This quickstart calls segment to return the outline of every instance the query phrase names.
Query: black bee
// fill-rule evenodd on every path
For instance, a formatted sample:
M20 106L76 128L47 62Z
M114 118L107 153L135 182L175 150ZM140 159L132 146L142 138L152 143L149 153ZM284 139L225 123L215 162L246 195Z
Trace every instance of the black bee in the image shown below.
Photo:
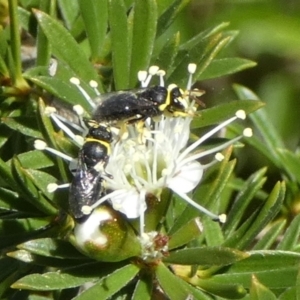
M141 120L145 120L149 117L153 117L158 116L164 113L170 113L175 116L178 114L186 115L185 111L186 107L183 99L183 95L180 89L176 86L170 90L162 86L154 86L148 88L142 89L123 91L107 94L105 98L100 100L102 101L95 110L93 115L93 119L98 122L110 122L114 123L120 121L124 121L128 123L134 123Z
M103 174L110 175L105 172L105 168L108 162L110 153L111 152L110 145L112 141L112 135L109 128L105 125L94 123L90 127L83 146L79 153L77 168L73 179L70 186L69 195L69 204L70 210L76 221L80 222L84 221L86 216L82 211L82 207L86 205L89 206L95 203L99 198L105 194L105 190L103 186Z

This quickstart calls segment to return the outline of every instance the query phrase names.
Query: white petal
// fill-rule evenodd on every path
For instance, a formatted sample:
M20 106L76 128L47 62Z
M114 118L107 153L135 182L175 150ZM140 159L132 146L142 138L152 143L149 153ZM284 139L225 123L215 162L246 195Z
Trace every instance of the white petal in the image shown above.
M140 205L143 205L146 210L145 199L143 204L142 202L141 204L139 193L135 190L130 190L123 194L116 196L115 196L110 199L114 209L121 212L127 216L130 219L138 218L140 215Z
M203 174L203 169L200 163L196 161L194 161L182 167L181 170L177 171L174 177L169 180L167 184L170 189L178 191L182 193L187 193L194 189L197 186L201 179Z

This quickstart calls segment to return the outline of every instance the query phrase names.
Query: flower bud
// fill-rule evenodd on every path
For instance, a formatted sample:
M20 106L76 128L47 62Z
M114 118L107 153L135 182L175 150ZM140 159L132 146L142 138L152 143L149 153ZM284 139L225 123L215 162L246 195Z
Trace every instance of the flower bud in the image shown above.
M123 219L121 214L106 206L100 206L94 210L88 218L84 222L75 224L74 232L70 239L72 244L82 253L96 260L112 262L120 261L135 256L139 256L141 253L141 248L140 241L129 224Z

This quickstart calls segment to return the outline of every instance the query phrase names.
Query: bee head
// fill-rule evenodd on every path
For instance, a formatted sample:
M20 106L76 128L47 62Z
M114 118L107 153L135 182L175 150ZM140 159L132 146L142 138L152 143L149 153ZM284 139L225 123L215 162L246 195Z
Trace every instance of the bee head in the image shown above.
M169 91L170 103L169 103L171 110L176 111L185 111L187 107L187 104L185 99L184 99L182 90L177 86L175 85L171 85L168 89Z

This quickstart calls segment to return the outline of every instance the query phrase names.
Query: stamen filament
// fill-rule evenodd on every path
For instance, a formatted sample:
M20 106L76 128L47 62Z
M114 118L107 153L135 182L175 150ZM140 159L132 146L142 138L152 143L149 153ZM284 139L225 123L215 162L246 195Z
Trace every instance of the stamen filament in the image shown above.
M92 109L96 108L96 104L93 102L91 98L86 91L82 88L80 84L80 80L78 78L72 77L70 80L70 82L76 86L84 97L88 103L91 107Z
M57 150L47 146L47 145L44 141L38 140L37 139L34 143L34 147L38 150L45 150L68 161L73 162L74 160L73 158Z
M76 136L63 122L61 122L59 118L56 117L58 116L52 113L50 116L55 123L56 123L58 127L66 133L71 139L77 143Z
M177 191L178 190L174 190L175 193L177 194L188 203L200 211L204 213L210 217L214 220L219 220L219 216L211 212L202 206L197 203L185 194Z
M140 227L140 236L143 236L144 232L145 220L144 212L145 208L143 204L144 204L145 199L146 195L146 191L147 190L143 189L140 191L139 204L139 209Z
M233 144L242 138L244 136L239 136L221 145L205 151L192 155L186 158L181 160L179 164L178 163L177 168L179 168L184 165L190 162L191 161L196 160L200 158L208 155L219 151L224 149Z
M188 65L188 69L189 75L187 86L187 91L190 91L192 87L193 81L193 74L195 73L197 65L196 64L192 64L192 63Z
M91 80L89 83L89 84L93 89L97 96L100 96L101 94L97 88L98 87L98 83L94 80Z
M113 197L115 197L123 194L126 195L128 193L127 190L116 190L112 192L108 194L107 194L103 197L101 198L92 205L87 207L91 208L89 209L91 210L95 209L97 207L105 201Z
M237 117L235 116L225 121L214 128L207 133L205 134L199 139L188 147L179 155L178 160L179 161L180 161L189 153L206 140L214 134L231 123L237 119Z
M82 127L80 122L80 126L70 121L64 117L58 114L56 114L54 115L64 123L73 128L77 131L83 133L84 133L84 129Z

